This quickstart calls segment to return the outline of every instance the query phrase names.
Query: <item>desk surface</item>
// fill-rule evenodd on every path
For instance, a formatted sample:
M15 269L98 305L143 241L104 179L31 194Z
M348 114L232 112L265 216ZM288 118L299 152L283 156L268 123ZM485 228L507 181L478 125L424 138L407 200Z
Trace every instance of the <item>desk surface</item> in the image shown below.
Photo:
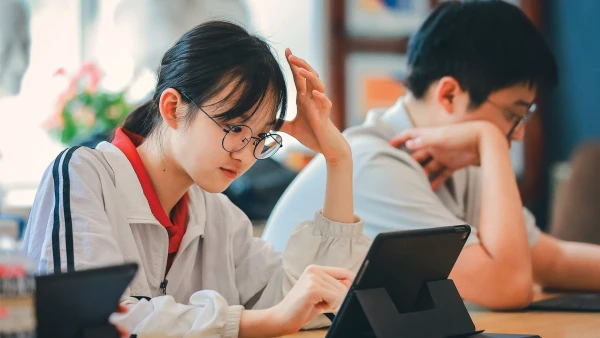
M544 338L575 338L600 337L600 314L596 313L539 312L540 311L530 312L515 313L505 312L492 312L481 309L470 309L471 316L478 330L484 330L490 333L537 334ZM326 335L326 330L315 330L302 332L286 337L291 338L322 338ZM554 295L537 293L536 300L547 298Z

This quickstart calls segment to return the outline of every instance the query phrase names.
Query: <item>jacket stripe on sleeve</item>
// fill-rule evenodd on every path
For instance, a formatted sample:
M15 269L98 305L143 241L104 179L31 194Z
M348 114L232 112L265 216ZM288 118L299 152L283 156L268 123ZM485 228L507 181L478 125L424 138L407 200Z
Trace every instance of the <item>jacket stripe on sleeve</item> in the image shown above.
M60 186L60 172L62 175L62 198L63 212L65 224L65 244L67 260L67 272L74 271L74 263L72 221L70 202L70 190L69 165L70 160L73 154L80 146L66 149L58 155L54 163L52 172L54 185L54 212L52 236L52 244L54 267L54 274L61 273L60 240ZM62 163L61 172L59 170L61 158L63 158Z
M79 147L79 145L68 150L63 161L62 167L63 185L63 210L65 221L65 242L67 261L67 272L71 272L75 271L74 257L73 240L72 222L70 200L70 188L69 167L69 163L73 154Z
M60 249L60 240L59 238L60 226L59 201L60 203L59 186L59 167L61 159L64 153L68 150L65 149L58 155L54 162L52 172L54 187L54 205L53 220L52 241L52 245L54 268L54 273L56 274L61 272Z

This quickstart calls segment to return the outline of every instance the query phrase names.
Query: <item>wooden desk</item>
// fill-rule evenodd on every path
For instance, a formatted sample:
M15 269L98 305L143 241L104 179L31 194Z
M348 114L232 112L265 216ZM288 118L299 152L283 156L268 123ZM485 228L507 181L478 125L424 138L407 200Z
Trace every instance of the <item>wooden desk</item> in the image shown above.
M491 312L484 309L469 306L470 313L477 329L492 333L537 334L544 338L585 338L600 337L600 314L596 313L537 312L524 312L520 313L516 312L512 313L508 312ZM323 338L326 334L326 330L316 330L314 331L305 331L286 337L291 338ZM536 300L547 298L554 295L537 293Z

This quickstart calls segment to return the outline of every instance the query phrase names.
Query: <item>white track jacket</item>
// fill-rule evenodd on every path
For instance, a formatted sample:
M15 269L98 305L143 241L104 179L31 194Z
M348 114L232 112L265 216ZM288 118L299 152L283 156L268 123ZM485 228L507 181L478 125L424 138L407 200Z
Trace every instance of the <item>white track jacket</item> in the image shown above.
M170 270L165 276L169 240L167 231L153 216L139 181L127 157L114 145L104 142L95 149L76 147L64 150L46 171L36 197L25 236L24 245L27 254L35 261L37 274L58 273L132 262L138 262L140 269L124 296L123 302L129 309L127 314L112 317L115 322L141 338L146 335L172 337L237 337L242 309L263 309L273 306L283 299L308 265L313 264L348 268L356 272L372 241L364 236L362 220L352 225L330 221L317 212L314 219L301 223L291 237L284 254L275 252L270 244L253 236L251 223L245 214L223 195L208 193L194 185L189 191L187 229ZM311 327L326 326L330 322L321 315L306 326Z

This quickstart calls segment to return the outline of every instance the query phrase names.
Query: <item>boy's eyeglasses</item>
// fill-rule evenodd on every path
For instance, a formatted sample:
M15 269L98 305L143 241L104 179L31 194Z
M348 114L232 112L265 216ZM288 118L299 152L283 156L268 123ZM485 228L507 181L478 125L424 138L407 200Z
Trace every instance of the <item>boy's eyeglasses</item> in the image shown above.
M497 108L510 114L511 119L514 123L507 135L507 139L510 141L514 132L525 125L533 116L537 109L537 105L534 103L529 107L526 113L522 116L491 101L486 100L491 104Z
M276 133L261 133L254 137L252 129L249 126L241 124L232 125L228 125L228 129L223 127L211 116L207 113L185 94L181 92L179 93L191 102L223 130L225 134L222 141L222 146L224 150L231 153L239 151L245 148L249 143L253 142L254 146L253 154L256 159L261 160L266 159L274 155L282 146L282 137Z

